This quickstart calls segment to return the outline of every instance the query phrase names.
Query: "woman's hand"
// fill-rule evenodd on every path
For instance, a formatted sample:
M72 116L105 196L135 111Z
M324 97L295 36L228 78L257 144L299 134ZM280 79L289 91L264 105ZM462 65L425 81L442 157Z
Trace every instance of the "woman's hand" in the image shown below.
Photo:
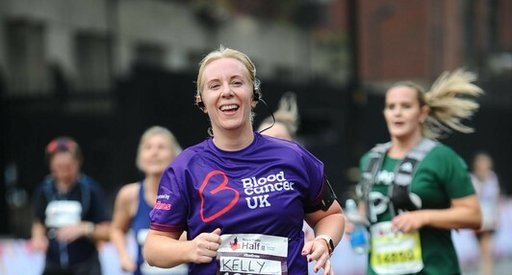
M329 275L333 273L330 260L329 245L324 239L318 238L306 242L304 246L302 251L302 255L306 256L308 262L317 261L313 268L314 272L318 272L322 267L324 270L324 275Z
M91 236L92 234L89 224L89 222L82 222L80 223L75 225L65 226L57 230L57 234L56 236L59 241L69 242L73 242L74 241L80 237L84 237Z
M44 236L33 236L31 240L31 246L34 251L41 252L46 252L46 251L48 247L49 243L48 239Z
M191 241L192 245L192 250L191 261L195 263L210 263L217 255L217 250L219 249L221 242L220 234L222 229L218 228L213 231L214 232L208 233L202 233L195 238Z
M422 211L412 211L408 212L404 212L399 215L395 216L392 220L392 226L396 231L400 231L406 233L411 233L417 231L425 225L426 221Z
M122 271L127 272L135 272L135 271L137 267L135 262L128 256L124 257L120 257L120 263Z

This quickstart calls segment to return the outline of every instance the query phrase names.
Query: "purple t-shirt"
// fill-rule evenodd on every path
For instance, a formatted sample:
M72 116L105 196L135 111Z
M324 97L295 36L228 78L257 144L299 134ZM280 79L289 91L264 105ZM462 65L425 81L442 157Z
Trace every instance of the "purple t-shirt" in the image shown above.
M221 228L221 234L261 234L288 238L287 266L288 274L307 274L307 262L305 257L301 256L304 240L302 228L305 209L316 206L322 198L325 179L323 163L297 143L265 136L255 133L255 138L252 144L242 150L234 152L221 150L214 145L212 139L208 139L183 151L162 175L156 204L151 213L151 229L168 232L186 230L189 240L204 232L211 232L217 228ZM219 263L215 260L208 264L191 264L191 274L216 274Z

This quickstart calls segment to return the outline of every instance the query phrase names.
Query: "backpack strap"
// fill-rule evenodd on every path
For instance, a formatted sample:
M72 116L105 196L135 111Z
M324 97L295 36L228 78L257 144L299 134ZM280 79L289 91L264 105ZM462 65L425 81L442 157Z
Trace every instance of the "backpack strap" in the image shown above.
M438 143L428 138L423 138L420 142L409 151L401 162L395 167L393 184L389 186L388 195L391 201L389 205L392 216L396 216L397 212L405 210L416 210L421 208L421 200L414 199L414 194L411 194L410 189L410 184L419 165L425 157Z
M376 220L376 217L372 218L372 214L370 210L370 198L369 198L372 187L375 181L375 178L382 165L385 155L387 151L391 146L391 141L386 143L378 144L372 148L369 154L369 158L363 171L361 180L359 184L360 188L361 195L365 203L365 209L366 215L368 220Z
M55 192L53 192L53 179L49 176L47 176L44 181L43 185L42 186L42 191L46 199L47 203L48 203L56 198Z
M431 139L423 138L405 157L401 162L395 169L395 173L394 184L402 186L409 185L411 182L418 165L430 151L431 149L435 147L437 143Z
M396 166L394 173L394 180L389 189L388 194L391 201L389 202L392 215L396 215L396 209L405 209L410 210L417 209L422 206L417 206L410 198L410 184L417 168L426 155L437 145L436 141L424 137L416 146L411 149L400 163ZM382 166L382 164L387 152L391 146L391 142L379 144L372 148L369 154L369 158L363 171L361 180L359 184L361 189L361 194L366 204L366 213L368 220L375 221L377 217L371 217L373 216L370 210L370 200L369 196L373 185L376 181L376 177Z
M80 187L81 194L82 214L82 219L83 221L90 207L91 201L91 183L88 177L84 175L80 175L78 179L78 180Z

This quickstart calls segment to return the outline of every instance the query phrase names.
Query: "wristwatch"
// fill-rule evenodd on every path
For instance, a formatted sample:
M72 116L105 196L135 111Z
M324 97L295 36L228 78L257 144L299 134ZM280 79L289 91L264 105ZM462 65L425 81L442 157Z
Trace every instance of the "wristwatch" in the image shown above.
M314 238L316 239L321 239L325 240L328 245L329 253L329 255L333 255L332 254L335 248L334 243L331 237L327 235L319 235Z

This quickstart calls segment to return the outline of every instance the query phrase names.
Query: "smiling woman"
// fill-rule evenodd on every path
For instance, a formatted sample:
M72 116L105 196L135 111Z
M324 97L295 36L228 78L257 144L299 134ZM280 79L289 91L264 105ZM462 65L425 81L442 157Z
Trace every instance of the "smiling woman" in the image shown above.
M199 96L204 105L203 112L207 113L210 119L214 136L218 135L219 137L232 134L243 134L241 141L246 143L241 145L244 146L252 142L252 131L246 131L252 129L250 117L253 108L256 104L252 96L253 85L243 64L235 58L222 58L210 62L204 71L203 78L205 83ZM223 142L224 138L213 139L216 145L223 146L218 142ZM238 144L233 146L239 146Z
M252 140L252 119L253 115L252 111L260 98L259 86L260 82L256 77L256 69L252 61L245 54L229 49L224 49L223 55L220 55L220 51L212 53L202 62L197 79L197 86L196 103L204 113L208 115L210 119L212 130L211 135L223 135L244 134L241 138L242 146L249 144ZM224 138L218 138L213 142L223 142ZM231 145L225 145L237 147L238 144Z
M223 47L207 55L201 62L197 79L196 104L208 116L211 123L211 136L206 140L183 151L161 177L157 205L171 205L168 209L154 208L151 213L151 227L144 248L146 260L152 265L166 267L190 263L190 274L243 273L248 271L253 274L308 274L308 261L316 261L315 270L323 268L325 274L332 274L330 255L342 236L344 219L341 208L326 178L323 163L297 143L261 135L253 130L252 120L253 110L261 96L255 66L248 56L236 50ZM302 230L302 225L304 218L310 223L319 237L305 242ZM187 229L187 241L177 239Z

